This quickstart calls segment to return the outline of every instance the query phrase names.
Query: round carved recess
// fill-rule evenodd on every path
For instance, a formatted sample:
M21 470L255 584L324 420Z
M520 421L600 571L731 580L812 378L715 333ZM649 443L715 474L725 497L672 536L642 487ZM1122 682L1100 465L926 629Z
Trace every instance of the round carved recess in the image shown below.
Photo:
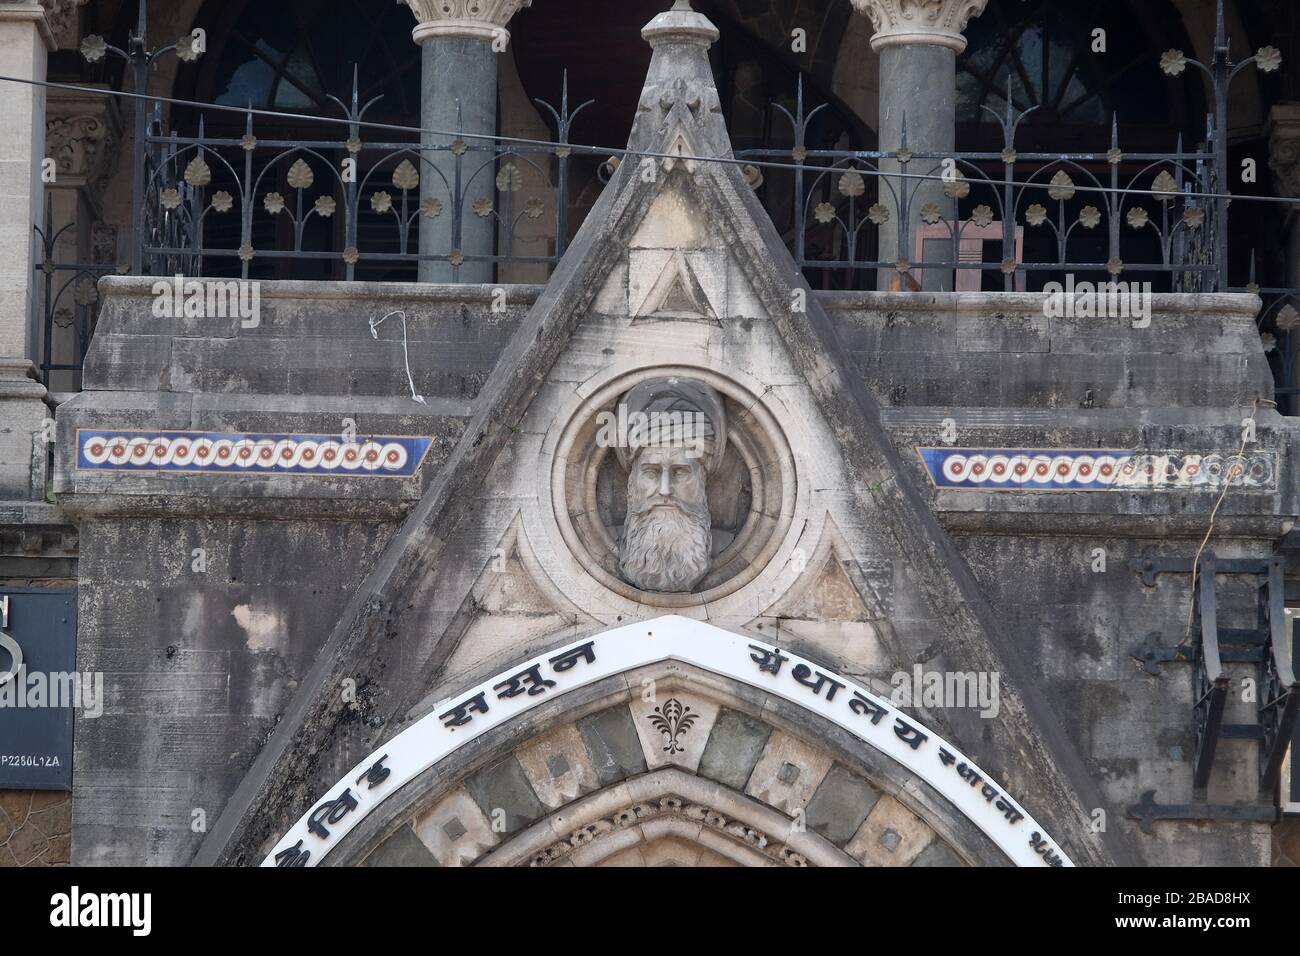
M796 493L796 476L791 449L775 417L746 388L708 369L673 366L642 369L615 379L593 394L566 425L556 449L550 479L552 509L563 540L581 566L604 587L629 600L658 607L679 608L702 605L734 593L754 579L777 552L792 523ZM640 382L668 377L702 382L721 394L726 414L726 448L719 465L707 476L707 495L711 527L711 559L708 572L691 592L662 592L642 590L627 582L620 570L620 541L625 520L628 472L615 448L597 442L602 412L617 415L620 399Z

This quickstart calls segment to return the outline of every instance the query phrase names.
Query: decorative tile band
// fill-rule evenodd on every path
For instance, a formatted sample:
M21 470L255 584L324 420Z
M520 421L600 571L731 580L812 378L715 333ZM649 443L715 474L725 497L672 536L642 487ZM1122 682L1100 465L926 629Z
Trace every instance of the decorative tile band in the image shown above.
M427 437L362 437L349 441L330 435L244 434L78 430L78 469L165 473L262 474L303 474L381 477L409 477L415 475L434 439Z
M1120 450L917 448L934 485L938 488L956 488L1010 491L1219 490L1226 481L1237 487L1273 490L1277 479L1274 454L1234 455L1201 455L1176 452L1140 452Z

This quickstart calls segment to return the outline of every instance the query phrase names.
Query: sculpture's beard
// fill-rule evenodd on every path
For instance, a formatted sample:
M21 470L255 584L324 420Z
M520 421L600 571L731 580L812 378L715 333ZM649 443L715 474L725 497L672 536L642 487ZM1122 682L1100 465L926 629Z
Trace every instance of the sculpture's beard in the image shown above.
M678 500L657 498L635 504L629 504L622 542L620 567L626 580L641 590L664 592L690 592L708 573L711 556L711 522L707 501L703 500L694 507Z

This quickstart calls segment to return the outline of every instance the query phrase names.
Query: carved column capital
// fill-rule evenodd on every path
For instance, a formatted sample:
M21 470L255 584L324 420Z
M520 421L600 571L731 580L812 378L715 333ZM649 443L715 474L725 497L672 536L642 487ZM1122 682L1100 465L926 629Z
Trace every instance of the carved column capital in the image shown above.
M1269 148L1269 163L1276 187L1281 195L1291 198L1300 198L1300 103L1290 102L1274 106L1270 112L1267 129Z
M949 48L960 54L967 46L963 31L971 19L984 11L988 0L852 0L854 7L871 19L875 32L871 41L873 49L877 51L889 46L936 45Z
M105 96L72 91L54 90L47 95L46 116L46 155L56 160L59 185L86 188L92 201L97 204L117 162L121 135L121 124L116 103Z
M532 0L402 0L413 10L418 22L411 34L418 44L432 37L456 36L491 41L503 35L507 41L509 36L504 27L520 9L531 6Z
M39 0L45 11L46 20L59 49L75 49L80 42L79 9L87 4L89 0Z

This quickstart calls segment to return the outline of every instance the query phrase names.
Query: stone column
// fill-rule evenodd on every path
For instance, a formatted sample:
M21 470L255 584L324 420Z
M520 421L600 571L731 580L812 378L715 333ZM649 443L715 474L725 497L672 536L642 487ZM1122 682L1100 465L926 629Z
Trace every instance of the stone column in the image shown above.
M44 497L44 444L33 453L34 441L47 414L42 400L46 391L35 379L32 358L36 354L32 318L36 284L34 270L38 246L32 223L39 221L43 193L42 162L44 157L45 91L42 87L0 82L0 501ZM44 82L48 55L55 47L42 5L24 0L0 0L0 60L5 74Z
M988 0L932 0L923 4L913 0L852 0L855 8L869 16L875 31L871 42L880 59L879 148L883 151L897 150L901 145L905 116L908 146L912 152L949 153L955 149L956 57L967 47L962 32L970 19L982 13ZM879 257L883 261L917 261L915 241L922 206L935 201L950 221L957 205L943 194L942 185L910 180L889 179L896 189L909 191L908 231L910 248L899 249L897 204L883 181L880 187L881 202L891 211L889 224L881 227ZM930 270L913 274L927 291L952 290L952 273ZM884 173L930 174L936 163L929 161L911 161L905 169L893 160L881 164ZM929 258L954 261L950 242L931 245ZM894 270L882 272L881 289L898 288L901 274Z
M405 0L419 20L411 35L422 48L421 127L425 129L464 130L466 144L477 145L486 142L472 136L497 134L497 56L508 50L509 34L505 26L519 9L531 5L532 0ZM442 206L437 216L420 216L420 251L445 254L457 249L465 256L494 254L496 219L477 215L472 207L476 197L494 198L495 169L485 169L469 183L460 183L461 193L469 189L458 242L455 231L453 191L457 189L455 155L440 152L434 164L438 172L420 163L422 205L435 198ZM420 282L492 282L494 275L492 262L466 262L460 266L439 262L421 262L419 270ZM468 180L489 156L471 151L463 154L463 176ZM448 145L454 137L424 134L424 145Z

